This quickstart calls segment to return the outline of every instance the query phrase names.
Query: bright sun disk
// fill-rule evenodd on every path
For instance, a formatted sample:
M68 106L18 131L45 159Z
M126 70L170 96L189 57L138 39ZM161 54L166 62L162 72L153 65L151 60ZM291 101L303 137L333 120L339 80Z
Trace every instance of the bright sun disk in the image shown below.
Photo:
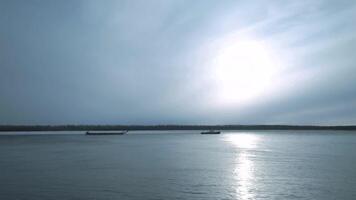
M248 102L262 95L268 88L272 86L273 81L273 77L278 71L278 66L274 59L271 51L266 43L262 41L243 38L229 37L218 43L216 55L212 63L212 73L214 77L216 85L218 102L224 105L239 104Z

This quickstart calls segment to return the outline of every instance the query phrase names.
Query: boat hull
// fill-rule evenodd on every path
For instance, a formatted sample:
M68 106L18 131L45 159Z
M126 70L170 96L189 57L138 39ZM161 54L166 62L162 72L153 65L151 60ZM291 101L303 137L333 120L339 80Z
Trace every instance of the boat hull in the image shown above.
M113 132L91 132L87 131L86 134L87 135L123 135L127 133L127 131Z
M222 132L218 131L204 131L206 132L201 132L201 134L219 134Z

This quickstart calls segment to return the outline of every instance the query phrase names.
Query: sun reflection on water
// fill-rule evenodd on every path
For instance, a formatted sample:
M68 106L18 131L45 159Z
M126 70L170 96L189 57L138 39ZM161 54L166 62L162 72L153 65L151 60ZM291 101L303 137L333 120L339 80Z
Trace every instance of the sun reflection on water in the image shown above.
M227 134L224 140L231 144L235 147L237 151L237 155L233 175L235 180L237 181L236 186L236 199L248 200L255 199L254 193L255 185L254 181L255 177L254 170L255 166L253 160L251 160L251 154L249 151L256 148L260 139L258 136L249 134Z
M249 149L256 148L258 142L260 138L256 135L247 134L226 134L224 140L232 144L238 148L245 149Z

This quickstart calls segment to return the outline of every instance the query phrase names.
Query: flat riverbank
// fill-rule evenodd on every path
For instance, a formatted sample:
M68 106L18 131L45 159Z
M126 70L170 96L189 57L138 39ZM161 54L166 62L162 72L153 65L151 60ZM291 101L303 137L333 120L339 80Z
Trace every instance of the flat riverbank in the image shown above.
M223 130L331 130L335 131L339 130L346 131L356 131L356 126L324 126L302 125L52 125L30 125L32 126L24 125L4 125L0 127L0 132L23 131L76 131L99 130L118 130L139 131L157 130L155 131L165 130Z

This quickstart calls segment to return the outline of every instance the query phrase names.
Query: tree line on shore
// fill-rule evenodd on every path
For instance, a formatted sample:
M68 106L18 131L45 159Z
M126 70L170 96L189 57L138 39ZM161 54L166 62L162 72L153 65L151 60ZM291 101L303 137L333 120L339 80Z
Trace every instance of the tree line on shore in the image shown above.
M303 125L0 125L0 131L6 132L17 131L77 131L100 130L124 130L133 131L156 130L356 130L356 126L325 126Z

